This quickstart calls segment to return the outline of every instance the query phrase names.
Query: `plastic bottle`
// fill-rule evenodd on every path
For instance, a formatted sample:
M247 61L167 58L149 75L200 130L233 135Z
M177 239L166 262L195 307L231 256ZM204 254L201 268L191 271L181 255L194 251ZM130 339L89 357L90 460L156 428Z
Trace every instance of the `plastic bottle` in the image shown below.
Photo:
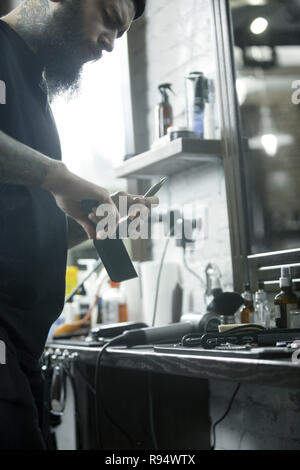
M204 119L205 105L207 102L208 87L208 83L206 78L202 72L192 72L185 78L186 96L186 105L187 127L200 137L198 138L204 139Z
M281 269L280 286L281 290L276 296L274 300L275 312L275 319L277 328L290 328L290 311L297 309L297 304L298 300L296 295L293 291L293 287L290 267L282 267Z
M79 268L76 266L68 266L66 272L66 296L72 292L78 284L78 274Z
M120 288L120 284L109 281L110 287L103 293L102 300L102 305L103 323L106 324L122 322L128 322L127 306L124 294L123 293Z
M78 321L87 313L89 306L87 302L86 295L74 295L73 298L72 302L73 312L73 321Z
M258 284L258 289L256 293L255 292L254 313L254 323L260 324L268 328L270 327L270 312L269 303L267 299L267 295L264 289L264 283L265 282L261 281Z
M241 322L242 324L253 323L254 321L254 311L253 300L253 296L250 290L250 286L249 283L245 283L244 286L244 291L242 295L244 301L244 305L242 308L240 318L241 316Z
M156 138L158 139L166 135L168 128L173 126L173 110L172 106L169 101L168 93L170 90L173 94L172 85L168 83L164 84L160 84L158 88L161 94L161 102L157 105L156 110Z

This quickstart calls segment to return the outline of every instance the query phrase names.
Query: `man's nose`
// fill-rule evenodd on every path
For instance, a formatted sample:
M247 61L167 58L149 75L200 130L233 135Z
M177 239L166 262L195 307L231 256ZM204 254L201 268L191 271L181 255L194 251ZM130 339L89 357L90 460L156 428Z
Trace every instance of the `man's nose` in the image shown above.
M115 40L117 36L117 32L111 32L111 33L104 35L100 38L99 37L99 42L102 46L103 49L108 52L112 52L114 48L114 46Z

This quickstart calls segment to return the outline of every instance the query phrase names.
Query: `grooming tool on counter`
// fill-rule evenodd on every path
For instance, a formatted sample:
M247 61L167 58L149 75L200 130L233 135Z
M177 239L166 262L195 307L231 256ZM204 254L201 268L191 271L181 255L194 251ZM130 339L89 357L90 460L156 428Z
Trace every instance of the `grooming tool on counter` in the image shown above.
M94 341L98 341L104 339L111 339L121 334L125 331L129 331L135 329L143 328L147 327L147 324L140 322L123 322L122 324L118 323L105 325L101 325L99 328L95 328L90 331L89 336L86 340L88 342Z
M123 322L121 323L110 324L104 325L104 324L96 328L91 329L85 332L85 338L76 340L76 336L84 336L82 333L78 334L74 333L58 335L53 337L53 342L68 339L67 345L72 345L94 347L98 347L110 341L124 332L128 330L143 328L147 327L147 324L142 322Z
M267 329L261 325L253 324L243 324L221 333L207 333L203 335L196 333L189 333L184 336L179 343L175 344L154 345L154 351L160 353L183 354L194 355L234 357L275 359L285 357L291 357L293 351L299 348L300 340L300 329Z
M250 324L236 327L218 334L208 333L198 338L198 345L206 349L212 349L217 346L221 346L226 343L238 345L250 344L260 346L276 346L277 343L281 341L296 340L300 339L300 329L267 329L260 325Z
M162 354L171 354L176 355L180 354L185 355L216 357L217 359L221 357L227 357L243 359L271 359L290 358L292 354L292 349L285 347L253 347L248 345L238 346L229 344L211 349L206 349L199 347L193 347L183 346L180 344L168 344L164 345L154 345L154 352Z
M136 329L129 331L125 331L120 338L119 343L121 345L131 346L144 345L150 344L151 345L159 343L171 341L175 341L179 340L182 336L187 334L197 329L197 325L190 322L185 322L181 323L176 323L163 326L155 327L142 328Z
M169 324L161 326L135 329L129 331L125 331L119 341L119 344L130 346L143 345L147 344L152 345L160 343L165 343L171 341L179 341L183 336L194 332L199 334L207 331L206 327L210 324L212 328L213 324L217 330L219 319L207 314L192 314L186 314L181 317L181 322ZM209 317L211 321L210 323L208 317Z
M117 238L113 239L108 238L103 240L93 240L96 249L111 280L118 283L138 277L138 276L124 244L122 239ZM82 201L82 208L87 214L92 212L93 208L99 205L98 201L90 200ZM156 194L165 182L167 178L163 178L161 181L150 188L145 195L145 197L151 197Z
M220 293L217 297L216 296L211 304L211 310L216 314L230 317L234 315L237 310L243 303L243 299L241 295L233 292L223 292L225 293Z

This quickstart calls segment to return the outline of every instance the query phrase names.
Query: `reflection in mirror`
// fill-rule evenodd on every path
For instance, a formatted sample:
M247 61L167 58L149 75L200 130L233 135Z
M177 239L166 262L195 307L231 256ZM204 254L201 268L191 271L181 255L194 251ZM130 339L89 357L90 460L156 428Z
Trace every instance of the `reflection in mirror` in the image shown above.
M240 111L244 149L245 188L248 207L250 252L251 254L296 248L300 247L300 95L300 0L231 0L235 48L234 50L237 80L236 85Z

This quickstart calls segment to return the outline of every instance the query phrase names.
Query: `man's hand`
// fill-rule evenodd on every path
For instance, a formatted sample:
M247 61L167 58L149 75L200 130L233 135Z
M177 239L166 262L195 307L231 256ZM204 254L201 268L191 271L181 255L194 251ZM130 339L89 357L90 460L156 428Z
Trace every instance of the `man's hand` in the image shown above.
M147 197L131 195L126 192L121 191L111 195L111 200L113 201L114 207L112 211L109 206L103 207L99 206L95 206L89 215L89 219L98 227L97 236L98 239L106 239L108 234L114 235L118 227L120 237L122 237L122 231L121 227L124 226L123 230L127 235L127 227L129 222L138 217L141 224L145 222L149 215L152 207L158 205L159 201L157 197ZM110 214L110 217L103 217L105 212ZM105 224L100 224L98 223L105 220ZM117 215L115 212L115 208L117 208Z
M107 190L83 179L70 172L65 168L59 175L56 171L56 179L54 174L49 176L43 186L46 189L50 191L53 195L59 208L69 216L76 220L77 223L81 225L87 234L88 238L92 239L96 238L96 227L89 218L88 214L83 211L82 202L86 200L93 200L98 202L98 204L109 204L113 207L115 207ZM117 209L115 208L115 212L117 216Z
M101 210L101 205L108 205L110 214L116 226L119 220L119 203L121 196L125 196L127 202L128 212L134 205L139 204L142 208L150 209L151 204L158 204L158 198L145 198L137 196L131 196L126 193L117 193L111 197L106 189L91 183L75 175L69 171L63 162L54 160L27 146L21 143L0 131L0 183L18 185L39 187L47 190L52 193L59 208L83 227L89 238L96 238L96 231L95 224L102 220L99 216L99 206ZM91 200L97 202L91 213L87 215L82 206L82 202ZM122 217L127 217L127 211L126 214L121 214ZM101 239L101 232L97 237ZM133 212L129 216L134 217Z
M110 217L114 222L116 227L120 219L119 209L122 210L121 205L125 200L128 212L125 214L121 212L121 217L126 219L129 213L131 218L135 217L138 213L129 211L137 205L141 207L145 208L145 213L148 217L152 205L158 205L158 198L154 197L146 198L139 196L132 196L125 192L120 192L110 196L107 190L101 187L87 181L75 175L65 168L58 173L54 171L48 177L43 187L51 192L55 198L58 207L69 216L76 220L76 222L82 226L90 239L100 238L105 238L104 233L96 233L96 226L104 217L104 213L99 217L99 208L103 207L109 209ZM84 211L82 205L83 201L89 201L91 200L97 202L89 214Z

